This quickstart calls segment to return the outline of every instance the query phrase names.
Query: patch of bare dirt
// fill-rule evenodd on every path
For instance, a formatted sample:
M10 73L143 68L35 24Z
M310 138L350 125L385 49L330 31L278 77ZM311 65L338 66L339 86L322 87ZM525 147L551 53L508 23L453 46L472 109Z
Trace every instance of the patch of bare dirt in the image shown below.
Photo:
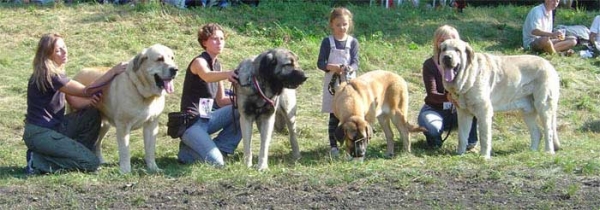
M330 186L317 186L306 184L287 185L284 181L274 184L248 183L242 186L234 186L227 183L208 185L170 181L160 186L150 186L144 183L123 183L104 186L89 186L85 187L53 186L45 187L23 186L0 187L0 209L44 209L67 208L93 209L95 208L128 209L263 209L386 209L391 207L403 209L438 208L484 209L493 208L522 209L538 209L542 208L563 209L588 209L600 207L600 177L573 177L556 180L551 186L540 184L540 180L534 179L516 182L487 180L473 181L473 177L467 178L459 178L441 175L434 183L413 182L401 188L392 180L382 180L382 182L360 185L353 184Z

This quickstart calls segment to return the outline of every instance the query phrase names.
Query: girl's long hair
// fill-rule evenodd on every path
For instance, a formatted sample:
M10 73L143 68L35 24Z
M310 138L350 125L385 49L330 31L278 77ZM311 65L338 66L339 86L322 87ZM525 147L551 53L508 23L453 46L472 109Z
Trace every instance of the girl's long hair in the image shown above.
M36 52L33 62L33 72L30 81L34 83L38 88L41 92L45 92L49 89L53 89L53 85L51 79L54 76L59 74L64 73L64 66L57 66L53 60L51 60L51 56L55 53L54 50L57 39L62 39L61 35L56 33L50 33L42 36L39 41Z

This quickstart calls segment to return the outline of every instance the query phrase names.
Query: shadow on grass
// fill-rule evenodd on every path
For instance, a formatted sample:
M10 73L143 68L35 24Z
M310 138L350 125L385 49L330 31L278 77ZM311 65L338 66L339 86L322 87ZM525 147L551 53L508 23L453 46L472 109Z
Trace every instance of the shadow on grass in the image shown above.
M592 121L584 123L584 124L580 129L585 132L587 132L600 133L600 120L595 120L597 121Z
M189 176L191 170L190 166L194 164L183 164L178 162L177 158L173 157L159 157L155 159L158 166L162 171L160 173L167 176L172 177L180 177ZM146 174L153 174L153 172L148 171L146 165L145 161L143 157L131 157L131 164L133 173L136 173L141 175ZM105 165L119 170L119 162L109 163Z
M27 177L24 170L24 165L23 167L15 166L3 166L1 167L0 168L0 179L13 178L19 178L23 179Z

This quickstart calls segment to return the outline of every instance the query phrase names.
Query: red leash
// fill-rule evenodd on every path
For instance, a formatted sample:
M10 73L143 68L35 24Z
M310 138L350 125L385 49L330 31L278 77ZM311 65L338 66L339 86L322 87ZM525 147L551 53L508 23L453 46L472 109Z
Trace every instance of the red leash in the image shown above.
M94 89L102 87L110 83L118 74L113 75L108 81L107 81L103 83L98 84L98 85L87 87L84 89L84 92L86 95L89 89ZM100 91L97 91L90 95L94 95L102 93L102 90L98 90Z
M265 96L258 83L255 76L253 76L252 79L253 79L253 83L255 87L258 91L261 97L268 103L273 107L275 107L275 103L274 100L272 100ZM276 96L275 99L276 101Z

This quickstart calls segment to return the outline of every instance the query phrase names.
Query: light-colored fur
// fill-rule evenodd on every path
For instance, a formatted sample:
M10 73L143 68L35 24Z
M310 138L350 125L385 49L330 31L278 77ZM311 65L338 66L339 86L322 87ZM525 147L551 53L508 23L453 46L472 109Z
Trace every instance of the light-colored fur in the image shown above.
M394 73L381 70L374 70L366 73L354 79L347 83L342 83L336 90L333 100L333 107L334 115L340 120L340 124L336 132L336 138L346 144L346 151L354 158L363 158L369 141L372 136L372 127L377 119L383 130L387 141L387 146L386 155L390 156L394 156L394 139L392 130L390 126L390 121L395 125L401 136L403 143L403 151L411 153L411 145L409 132L423 131L426 129L412 125L408 121L408 101L409 99L407 85L402 77Z
M244 149L244 158L245 162L248 167L252 167L252 159L251 140L253 123L256 122L259 129L261 141L258 162L258 170L264 170L268 168L268 155L269 147L275 123L279 125L286 124L290 135L290 141L292 148L293 158L297 160L300 156L295 127L296 101L295 89L307 79L304 75L303 71L300 69L297 56L290 51L283 49L274 49L263 52L255 58L243 60L238 67L238 71L239 83L235 85L236 90L237 104L240 114L240 125L242 133ZM254 84L253 78L256 78L257 83L265 96L275 102L275 107L271 106L267 101L263 99Z
M116 134L119 152L119 163L121 172L126 173L131 172L129 145L130 131L143 127L143 133L145 152L145 161L149 170L153 172L161 171L155 161L155 147L158 130L158 121L165 105L165 94L173 92L173 80L177 73L178 68L174 61L174 55L172 50L165 46L157 44L145 49L128 62L126 71L118 75L107 85L102 90L102 101L98 108L102 112L103 121L107 121L116 128ZM109 68L85 68L73 78L87 85L102 75ZM96 154L101 162L105 162L101 150L101 141L110 127L104 122L95 149Z
M468 136L473 116L477 117L479 138L481 145L480 153L487 159L491 158L492 120L494 112L514 110L519 110L523 116L530 133L532 150L537 150L541 137L539 126L537 120L541 122L543 129L543 134L546 142L545 151L553 154L560 145L557 133L557 114L559 95L559 77L554 67L546 60L540 57L532 55L500 56L483 53L474 53L473 49L466 42L456 39L449 39L440 45L441 50L438 59L444 69L442 73L444 86L458 103L458 129L459 143L457 152L462 155L466 149Z

